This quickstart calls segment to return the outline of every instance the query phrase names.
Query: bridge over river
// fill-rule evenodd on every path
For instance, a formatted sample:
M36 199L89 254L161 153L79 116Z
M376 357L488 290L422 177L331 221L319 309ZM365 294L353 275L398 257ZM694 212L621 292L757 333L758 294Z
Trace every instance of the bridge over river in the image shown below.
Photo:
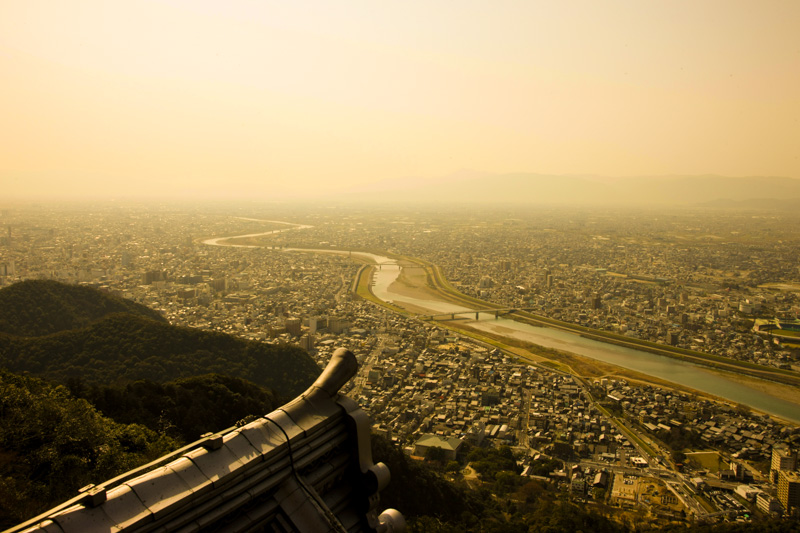
M800 404L781 397L779 392L769 385L765 388L756 384L750 385L740 377L721 372L713 372L706 367L691 362L679 360L637 349L603 342L553 327L529 325L493 313L502 309L475 310L432 296L421 298L410 296L399 291L393 285L398 279L403 268L396 259L373 253L348 250L324 249L301 249L283 248L285 252L325 253L349 256L359 256L376 266L369 288L378 299L397 305L410 304L415 308L419 317L432 319L446 317L452 320L458 315L471 319L477 311L478 319L469 323L471 328L549 348L556 349L605 362L701 391L795 422L800 422ZM224 240L206 240L205 244L223 246L228 245ZM493 314L488 320L480 315L480 311ZM298 230L306 227L297 225Z
M531 307L516 307L512 308L502 308L468 309L461 311L457 311L426 315L419 315L423 318L430 320L444 319L455 320L457 316L468 316L475 315L475 320L480 320L480 315L481 313L493 315L496 320L503 316L519 311L531 311L535 309Z

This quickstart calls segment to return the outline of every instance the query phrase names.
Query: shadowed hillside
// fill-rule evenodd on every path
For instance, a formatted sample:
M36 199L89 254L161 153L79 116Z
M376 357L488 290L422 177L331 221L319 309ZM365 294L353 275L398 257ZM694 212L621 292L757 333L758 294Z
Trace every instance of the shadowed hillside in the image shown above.
M305 351L295 346L275 346L239 339L226 334L174 326L134 315L114 314L83 328L65 331L41 337L18 337L0 334L0 365L14 372L26 372L64 383L71 378L80 378L87 383L123 384L144 379L161 382L210 373L214 373L243 378L276 391L282 400L290 399L305 389L319 373L319 369Z
M102 481L161 456L184 442L196 440L203 432L222 430L251 415L262 416L306 389L320 372L306 352L295 346L274 346L235 338L225 334L173 326L150 308L91 289L47 281L28 281L0 290L0 529L27 518L75 494L81 486ZM40 377L60 382L68 387L46 382Z
M276 392L280 401L287 401L306 389L320 372L312 358L299 347L287 345L271 345L240 339L226 334L173 326L148 308L87 288L69 286L54 282L24 282L0 291L0 295L9 290L6 302L15 302L13 313L6 309L2 311L4 316L15 315L12 326L0 335L0 366L19 373L26 372L63 383L70 379L80 378L85 384L123 385L140 380L163 382L212 373L246 379ZM130 311L116 312L128 304Z
M21 336L40 336L83 327L110 314L123 313L139 316L166 323L166 319L157 312L143 305L87 287L66 284L50 280L28 280L0 289L0 332Z
M70 379L66 385L75 396L86 399L105 415L121 423L137 423L187 442L198 439L203 433L223 430L250 416L260 416L268 413L280 406L273 392L243 379L214 374L185 378L162 384L147 380L137 381L122 387L113 387L100 384L86 385L79 379Z
M37 379L17 376L0 368L0 530L31 517L76 494L79 488L88 484L104 481L135 467L153 460L177 447L177 442L137 424L119 424L102 415L85 400L73 398L65 388Z

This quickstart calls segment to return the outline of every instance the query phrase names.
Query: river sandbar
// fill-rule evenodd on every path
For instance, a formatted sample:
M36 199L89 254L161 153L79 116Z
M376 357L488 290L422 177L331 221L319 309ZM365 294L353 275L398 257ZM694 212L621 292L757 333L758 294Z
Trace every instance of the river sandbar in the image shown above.
M421 266L408 261L399 261L401 268L400 274L397 279L389 287L389 291L398 295L421 300L430 299L440 299L442 295L428 284L428 279L426 270ZM430 310L425 311L430 312Z

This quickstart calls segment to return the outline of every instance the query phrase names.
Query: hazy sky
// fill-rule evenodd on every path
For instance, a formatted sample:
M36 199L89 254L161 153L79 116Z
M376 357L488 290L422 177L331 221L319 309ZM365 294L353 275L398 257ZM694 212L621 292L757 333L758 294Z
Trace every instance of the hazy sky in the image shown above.
M797 0L460 1L227 1L1 0L0 15L0 197L33 194L275 196L309 190L319 194L407 176L434 178L462 170L620 176L678 174L766 175L800 177L800 4Z

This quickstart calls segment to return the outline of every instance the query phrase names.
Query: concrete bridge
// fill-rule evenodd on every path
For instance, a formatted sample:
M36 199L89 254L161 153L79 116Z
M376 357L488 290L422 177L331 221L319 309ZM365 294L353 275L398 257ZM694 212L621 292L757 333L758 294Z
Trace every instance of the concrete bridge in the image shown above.
M492 308L473 310L467 310L455 312L426 315L422 315L424 319L433 320L455 320L457 316L460 317L463 315L475 315L475 320L478 320L480 313L491 314L497 319L501 316L513 313L517 311L530 311L536 309L531 307L516 307L514 308Z
M350 351L338 348L324 371L310 388L290 403L248 424L206 436L201 440L145 466L98 485L84 488L78 496L7 532L45 532L50 533L199 531L224 532L272 531L283 532L371 532L388 533L405 531L405 523L401 514L393 509L378 513L379 491L389 483L389 469L382 463L373 463L370 444L370 424L367 414L352 400L337 392L356 372L358 364Z

